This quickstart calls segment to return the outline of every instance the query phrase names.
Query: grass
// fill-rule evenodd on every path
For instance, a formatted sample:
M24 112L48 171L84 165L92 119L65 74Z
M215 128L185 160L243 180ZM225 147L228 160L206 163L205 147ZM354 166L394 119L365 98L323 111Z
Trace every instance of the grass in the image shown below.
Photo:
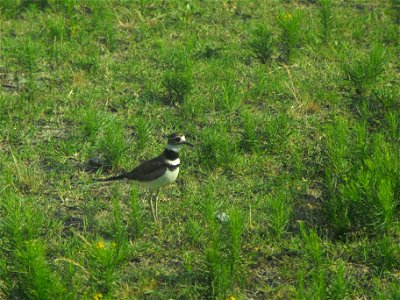
M0 0L0 128L0 298L19 299L399 299L399 241L400 144L399 5L396 0L372 2L323 0L317 1L100 1ZM182 166L177 183L161 190L159 206L161 226L154 225L143 188L124 183L101 184L93 180L133 168L141 161L159 154L165 142L164 134L184 131L196 147L182 152Z

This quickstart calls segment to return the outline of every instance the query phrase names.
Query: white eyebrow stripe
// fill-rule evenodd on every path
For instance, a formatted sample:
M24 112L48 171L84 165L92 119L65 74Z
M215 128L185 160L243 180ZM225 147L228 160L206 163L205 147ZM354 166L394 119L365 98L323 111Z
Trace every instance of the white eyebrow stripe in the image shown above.
M164 162L168 165L175 166L180 165L180 159L178 158L174 160L167 160Z

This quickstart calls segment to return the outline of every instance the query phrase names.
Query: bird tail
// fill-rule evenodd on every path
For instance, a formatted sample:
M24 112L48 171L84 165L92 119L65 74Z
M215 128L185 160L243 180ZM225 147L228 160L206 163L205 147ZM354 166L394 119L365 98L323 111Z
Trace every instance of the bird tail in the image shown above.
M100 179L96 179L96 181L105 182L119 180L126 178L126 174L122 174L120 175L107 178Z

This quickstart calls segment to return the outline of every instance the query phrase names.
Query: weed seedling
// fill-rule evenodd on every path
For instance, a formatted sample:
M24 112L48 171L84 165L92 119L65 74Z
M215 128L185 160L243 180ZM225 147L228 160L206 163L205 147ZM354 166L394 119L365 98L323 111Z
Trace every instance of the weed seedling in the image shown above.
M300 22L301 20L300 15L296 12L292 13L286 12L288 13L281 13L278 17L277 21L280 29L280 44L282 56L283 60L287 63L291 63L296 50L299 45Z
M123 127L119 122L114 119L109 122L106 126L103 133L100 138L97 147L98 151L103 154L108 164L110 164L113 168L118 167L129 147L125 137L125 133Z
M273 53L274 45L273 35L272 32L266 25L261 24L256 27L253 33L253 37L249 44L251 49L257 58L259 59L261 63L265 64L271 57Z
M243 135L242 139L241 146L245 151L252 151L257 152L260 146L259 140L260 138L259 127L258 129L259 124L258 123L259 121L256 116L252 113L248 111L243 111L241 115L243 124Z
M237 108L240 104L240 97L238 89L235 81L236 75L233 73L228 73L228 78L222 84L222 93L220 97L218 99L218 108L230 112Z
M234 284L243 279L240 268L241 242L241 237L244 227L244 221L240 212L236 209L232 209L229 213L229 217L222 221L217 220L215 212L218 210L218 205L212 198L204 205L210 233L209 247L208 245L205 250L205 258L208 271L211 280L210 285L212 297L216 299L225 299L233 288Z
M135 123L135 135L136 147L136 151L140 153L144 150L148 143L151 138L151 133L152 129L151 124L149 121L144 118L137 118L137 120Z
M193 88L193 83L192 62L189 60L188 55L185 50L177 50L172 56L171 66L170 66L169 70L165 72L163 77L162 84L167 94L168 100L170 103L175 104L183 102L190 94Z
M87 254L89 257L89 270L92 277L91 279L97 284L99 291L106 293L111 293L113 286L113 282L115 279L117 271L121 263L126 259L127 255L127 250L125 244L121 245L115 242L107 242L100 239L93 243L87 244L86 247Z
M234 161L235 155L236 146L229 135L227 134L225 124L219 124L218 128L206 128L202 131L201 136L202 142L201 147L199 150L199 156L202 164L207 167L211 168L215 168L224 165L228 165Z
M138 202L137 191L135 187L132 187L130 200L131 198L131 215L129 229L129 234L134 237L137 237L141 235L144 229L143 219L143 215L142 210Z
M329 40L333 25L333 5L332 0L320 0L319 3L320 18L321 34L324 43L327 43Z
M357 97L360 98L367 95L367 93L371 90L373 85L378 79L380 75L384 72L387 59L386 52L382 45L378 44L374 44L371 49L368 55L360 58L356 57L354 53L343 63L342 67L344 74L345 79L347 80L354 89Z
M288 192L283 190L279 192L268 197L267 204L267 211L265 217L269 222L270 226L272 230L272 234L278 239L284 234L289 223L291 218L292 212L290 197L287 193Z

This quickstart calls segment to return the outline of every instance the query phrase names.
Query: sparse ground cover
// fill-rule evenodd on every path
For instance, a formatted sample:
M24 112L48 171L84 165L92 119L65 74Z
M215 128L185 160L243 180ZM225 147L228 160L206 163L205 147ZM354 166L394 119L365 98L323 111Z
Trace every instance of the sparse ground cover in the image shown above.
M400 299L399 201L400 197L400 83L400 1L152 1L2 0L0 4L0 85L0 298L21 299ZM183 131L196 147L183 153L181 173L177 183L163 190L159 209L161 225L155 225L147 203L142 201L145 191L125 183L104 184L92 180L132 168L140 161L158 154L164 147L163 133ZM230 220L220 223L215 213L226 213Z

